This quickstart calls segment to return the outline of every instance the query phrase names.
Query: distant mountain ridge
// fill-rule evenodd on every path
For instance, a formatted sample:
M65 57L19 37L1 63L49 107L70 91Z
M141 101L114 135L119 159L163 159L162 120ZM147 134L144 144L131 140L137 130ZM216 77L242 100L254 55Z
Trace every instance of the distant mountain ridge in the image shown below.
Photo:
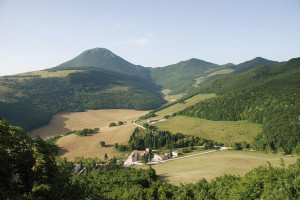
M231 69L226 73L231 73L238 74L244 72L261 65L273 67L282 64L282 62L272 61L261 57L257 57L253 59L236 65L231 63L220 65L195 58L193 58L173 64L162 67L153 68L149 67L144 67L139 65L135 65L129 62L105 48L96 48L87 50L70 60L55 67L55 69L90 67L100 68L130 75L135 75L145 79L153 81L164 89L169 89L173 92L169 94L176 94L189 92L195 89L196 78L201 78L199 85L203 86L222 75L217 73L210 76L208 75L218 70L225 69Z

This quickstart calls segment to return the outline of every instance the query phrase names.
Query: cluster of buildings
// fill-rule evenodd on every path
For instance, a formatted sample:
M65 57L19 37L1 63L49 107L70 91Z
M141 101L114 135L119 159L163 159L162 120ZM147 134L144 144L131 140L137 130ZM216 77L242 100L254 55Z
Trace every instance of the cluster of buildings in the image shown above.
M147 147L145 151L141 151L135 150L129 155L126 161L125 161L123 166L126 167L128 167L134 165L141 165L142 163L140 162L142 158L144 155L146 156L150 154L150 151ZM149 163L158 163L162 161L170 159L171 157L169 153L162 154L158 154L154 153L154 156ZM172 158L179 156L177 151L173 151L175 152L172 152Z

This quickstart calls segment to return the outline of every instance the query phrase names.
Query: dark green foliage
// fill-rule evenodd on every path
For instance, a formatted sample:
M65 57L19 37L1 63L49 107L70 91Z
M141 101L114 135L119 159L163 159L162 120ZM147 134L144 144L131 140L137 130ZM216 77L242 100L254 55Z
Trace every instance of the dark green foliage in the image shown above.
M101 147L105 147L105 142L104 141L100 141L99 143Z
M170 119L172 117L170 115L166 115L165 114L164 119Z
M134 132L132 134L130 138L129 143L131 150L143 150L146 148L156 149L160 149L164 147L170 149L174 147L175 148L187 147L192 146L198 146L202 145L206 143L212 144L212 149L214 145L213 141L207 140L203 138L195 136L187 135L185 135L181 133L172 134L171 132L165 131L161 131L153 130L149 129L143 130L139 128L136 128Z
M241 120L248 120L255 123L263 124L263 132L259 134L252 144L252 148L265 150L268 146L268 150L283 148L286 153L290 153L300 140L300 126L299 122L300 110L300 59L293 59L282 65L274 68L263 67L259 67L239 75L224 76L199 90L201 92L215 92L224 95L203 101L197 104L175 114L202 118L219 121L220 120L232 121Z
M79 136L86 136L90 134L94 134L99 132L97 131L101 130L98 128L94 128L96 129L85 129L72 132L76 134Z
M118 125L117 124L113 122L109 124L109 127L113 127Z
M201 76L205 76L208 72L209 69L221 68L221 66L211 63L193 58L186 61L182 61L176 64L171 65L164 67L150 68L152 79L158 84L163 86L163 88L167 88L172 90L171 94L177 94L185 92L191 91L196 88L192 86L195 81L194 79Z
M65 77L36 78L24 79L20 80L16 79L2 79L0 85L4 85L14 91L22 93L19 96L13 95L5 97L5 101L0 101L0 117L7 119L11 123L18 125L22 125L26 131L30 130L47 123L53 114L64 111L83 111L87 109L118 108L144 110L148 110L156 108L165 102L162 98L159 92L159 87L155 85L152 81L130 75L120 74L115 72L92 68L81 72L72 73Z
M125 124L123 123L125 122L119 121L118 122L118 126Z
M24 133L21 128L8 125L5 121L0 120L0 177L0 199L79 199L76 185L70 185L72 170L68 164L68 163L63 162L59 164L56 163L55 158L57 151L57 147L51 143L43 141L41 138L31 139L29 135Z

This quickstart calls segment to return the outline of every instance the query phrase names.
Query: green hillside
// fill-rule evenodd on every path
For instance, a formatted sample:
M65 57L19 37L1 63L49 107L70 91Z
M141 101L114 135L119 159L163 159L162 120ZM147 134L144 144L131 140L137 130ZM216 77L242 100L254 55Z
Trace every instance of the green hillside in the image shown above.
M149 70L148 69L138 65L135 65L131 63L116 55L110 51L104 48L95 48L93 49L87 50L82 53L76 57L56 67L58 68L69 67L87 67L91 66L93 67L100 68L126 74L135 75L142 77L142 78L151 79Z
M276 150L291 153L296 146L300 141L300 124L299 120L300 112L300 58L292 59L284 64L274 68L262 66L253 69L238 75L229 75L221 77L206 86L199 89L198 93L207 93L211 92L222 95L215 98L200 102L176 114L208 119L217 121L228 120L226 121L247 120L253 122L263 124L263 132L259 134L252 143L253 148L269 151Z
M182 61L176 64L165 66L167 67L150 68L152 78L157 84L161 85L164 89L168 89L172 90L169 95L175 94L186 93L190 92L199 86L203 86L214 80L219 77L225 74L239 74L254 68L258 66L269 66L271 67L280 65L282 63L278 62L269 60L259 57L258 57L248 61L244 62L237 65L230 63L223 65L219 65L201 60L193 58L186 61Z
M122 74L97 68L83 68L79 71L69 74L64 77L27 77L23 76L3 77L0 80L0 86L7 89L0 90L0 117L6 119L11 123L15 125L21 126L27 131L47 123L51 116L56 113L64 111L83 111L86 109L121 108L141 110L148 110L156 108L165 102L159 93L160 88L151 81L135 76ZM56 75L59 72L55 71Z
M218 65L201 60L193 58L186 61L182 61L176 64L165 66L167 67L150 68L152 77L155 82L160 85L164 88L174 90L169 94L176 94L189 91L196 89L192 86L195 81L194 79L200 76L204 76L208 74L212 71L221 67Z
M255 68L253 67L262 66L266 66L273 67L277 66L281 64L283 64L283 62L279 62L270 60L260 57L257 57L253 59L252 60L241 63L233 67L235 70L234 74L235 73L241 73L249 70Z

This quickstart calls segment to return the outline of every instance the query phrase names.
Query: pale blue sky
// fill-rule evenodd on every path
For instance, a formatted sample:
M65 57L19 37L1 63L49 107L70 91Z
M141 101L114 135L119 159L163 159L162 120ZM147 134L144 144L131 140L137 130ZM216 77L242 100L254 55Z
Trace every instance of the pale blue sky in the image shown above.
M300 0L209 0L205 1L197 0L121 0L117 1L85 0L80 1L70 0L0 0L0 75L5 75L54 67L76 56L85 50L97 47L104 47L132 63L152 67L170 65L193 57L219 64L224 64L230 62L237 64L258 56L273 60L283 61L300 56Z

